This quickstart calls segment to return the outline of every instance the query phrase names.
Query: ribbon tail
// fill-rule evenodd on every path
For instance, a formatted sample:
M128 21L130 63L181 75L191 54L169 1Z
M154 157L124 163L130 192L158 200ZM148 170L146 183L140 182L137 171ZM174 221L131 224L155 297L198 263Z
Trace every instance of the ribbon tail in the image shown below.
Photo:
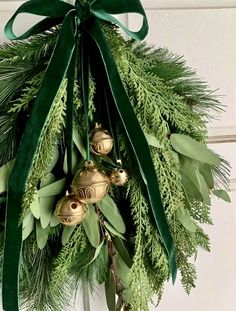
M141 127L125 90L110 48L105 37L102 29L99 23L95 20L89 26L88 31L99 51L100 56L102 60L107 77L111 93L116 107L131 145L139 166L140 171L147 189L150 204L157 228L162 239L168 255L170 271L171 273L173 282L175 281L177 273L174 244L165 214L165 211L163 206L158 182L149 147Z
M20 145L13 170L9 180L5 238L3 272L3 288L2 292L3 296L3 307L5 311L19 311L19 267L21 255L22 239L22 227L19 223L21 212L22 201L24 194L28 177L33 163L33 161L47 117L59 88L65 76L69 66L75 45L74 29L75 25L74 11L70 11L66 16L60 31L54 51L47 69L40 89L37 96Z
M85 128L86 134L86 160L90 161L90 149L89 128L88 108L89 102L89 60L87 46L86 37L86 33L82 32L81 36L80 49L80 78L81 96L84 109L85 124L86 130Z
M66 121L66 137L67 155L68 177L68 182L71 182L72 174L72 162L73 140L73 132L74 110L74 92L75 80L76 58L76 49L74 49L73 57L72 57L69 69L68 68L67 79L68 79L67 84L67 99L66 106L67 104Z

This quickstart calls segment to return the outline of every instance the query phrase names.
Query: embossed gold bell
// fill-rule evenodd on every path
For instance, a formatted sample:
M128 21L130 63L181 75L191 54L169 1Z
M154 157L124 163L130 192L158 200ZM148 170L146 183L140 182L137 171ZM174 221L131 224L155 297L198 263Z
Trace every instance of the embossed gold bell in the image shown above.
M91 152L97 155L105 155L111 152L111 151L113 147L113 140L110 134L107 130L103 129L101 125L97 124L96 124L94 129L91 133L91 139L90 146Z
M56 209L54 213L61 223L67 226L74 226L81 223L86 215L86 205L78 200L78 198L73 194L69 194L67 193L57 204Z
M102 171L97 168L92 161L87 161L83 170L77 172L72 183L72 187L73 191L76 195L80 201L90 204L95 203L99 201L108 194L109 187L110 181L107 175Z
M113 185L118 186L123 186L127 183L129 178L128 174L126 170L122 168L116 168L118 169L114 169L110 174L110 180Z

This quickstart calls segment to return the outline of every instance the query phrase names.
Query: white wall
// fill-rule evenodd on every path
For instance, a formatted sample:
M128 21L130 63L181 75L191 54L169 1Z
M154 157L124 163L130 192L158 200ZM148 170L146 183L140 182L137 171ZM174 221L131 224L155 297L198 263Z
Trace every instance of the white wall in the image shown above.
M212 240L212 254L200 252L197 262L198 272L198 278L197 287L189 297L185 295L178 281L175 287L167 285L163 300L157 310L162 311L171 311L175 310L190 311L197 311L201 310L208 311L230 311L236 309L236 303L234 298L236 290L236 247L234 247L234 241L236 237L236 212L234 207L236 202L236 69L235 57L236 53L236 0L143 0L150 23L150 30L147 40L160 46L165 46L177 53L185 56L190 66L198 69L199 75L207 80L213 89L220 88L219 94L223 94L222 102L226 105L226 112L220 121L215 121L209 125L209 142L212 143L211 147L231 161L232 169L232 205L227 205L215 199L213 210L213 217L215 226L206 228ZM4 1L0 0L0 41L4 41L3 32L3 26L21 1ZM104 300L95 299L90 310L106 311ZM138 22L137 18L130 17L127 21L130 27L135 27ZM82 310L80 303L75 307L75 311ZM23 27L23 23L18 25L17 30ZM156 310L153 306L149 310Z

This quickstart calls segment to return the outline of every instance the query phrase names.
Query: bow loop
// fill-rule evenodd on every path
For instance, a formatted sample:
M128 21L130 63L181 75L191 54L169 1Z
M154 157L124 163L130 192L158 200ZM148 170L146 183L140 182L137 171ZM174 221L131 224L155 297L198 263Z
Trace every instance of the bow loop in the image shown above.
M107 21L118 25L131 37L136 40L140 40L144 39L148 32L148 24L145 12L139 0L118 0L114 1L108 0L99 0L89 1L82 5L79 0L73 5L60 0L30 0L21 5L6 25L5 32L6 37L11 40L17 40L26 39L33 35L41 33L57 25L62 23L65 17L69 11L73 10L77 12L78 23L88 20L92 15L99 19ZM13 28L14 23L18 15L23 13L27 13L47 17L30 28L28 31L19 36L15 35ZM143 22L139 31L135 32L130 30L113 15L122 14L126 14L128 13L137 13L143 17Z
M116 24L122 28L130 37L136 40L142 40L146 37L149 28L146 14L140 1L141 0L118 0L114 1L108 0L94 0L91 4L91 11L93 15L100 19ZM141 15L143 18L142 26L139 30L135 32L130 30L122 23L115 17L112 15L125 14L129 13L135 13Z
M7 38L11 40L21 40L26 39L33 35L41 33L57 25L62 23L66 16L68 12L76 8L72 5L63 1L57 0L31 0L22 4L8 22L5 27L4 31ZM13 26L17 17L23 13L27 13L40 16L47 17L32 27L20 36L15 35L13 30Z

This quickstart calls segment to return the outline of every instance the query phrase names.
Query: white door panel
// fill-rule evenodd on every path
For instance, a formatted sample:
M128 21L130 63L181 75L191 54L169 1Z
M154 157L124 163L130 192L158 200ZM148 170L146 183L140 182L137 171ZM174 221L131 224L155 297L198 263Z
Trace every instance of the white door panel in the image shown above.
M214 222L214 226L209 226L205 229L209 234L211 239L212 249L211 254L201 251L200 250L196 263L198 274L197 286L192 291L189 297L183 290L179 282L174 287L170 284L167 285L164 295L159 307L157 309L153 308L152 311L156 310L161 311L172 311L176 310L187 311L201 311L231 311L236 309L235 294L236 287L234 281L236 274L236 251L233 245L236 235L235 225L236 221L235 205L236 203L236 192L232 192L232 204L231 206L221 201L215 200L212 215Z

